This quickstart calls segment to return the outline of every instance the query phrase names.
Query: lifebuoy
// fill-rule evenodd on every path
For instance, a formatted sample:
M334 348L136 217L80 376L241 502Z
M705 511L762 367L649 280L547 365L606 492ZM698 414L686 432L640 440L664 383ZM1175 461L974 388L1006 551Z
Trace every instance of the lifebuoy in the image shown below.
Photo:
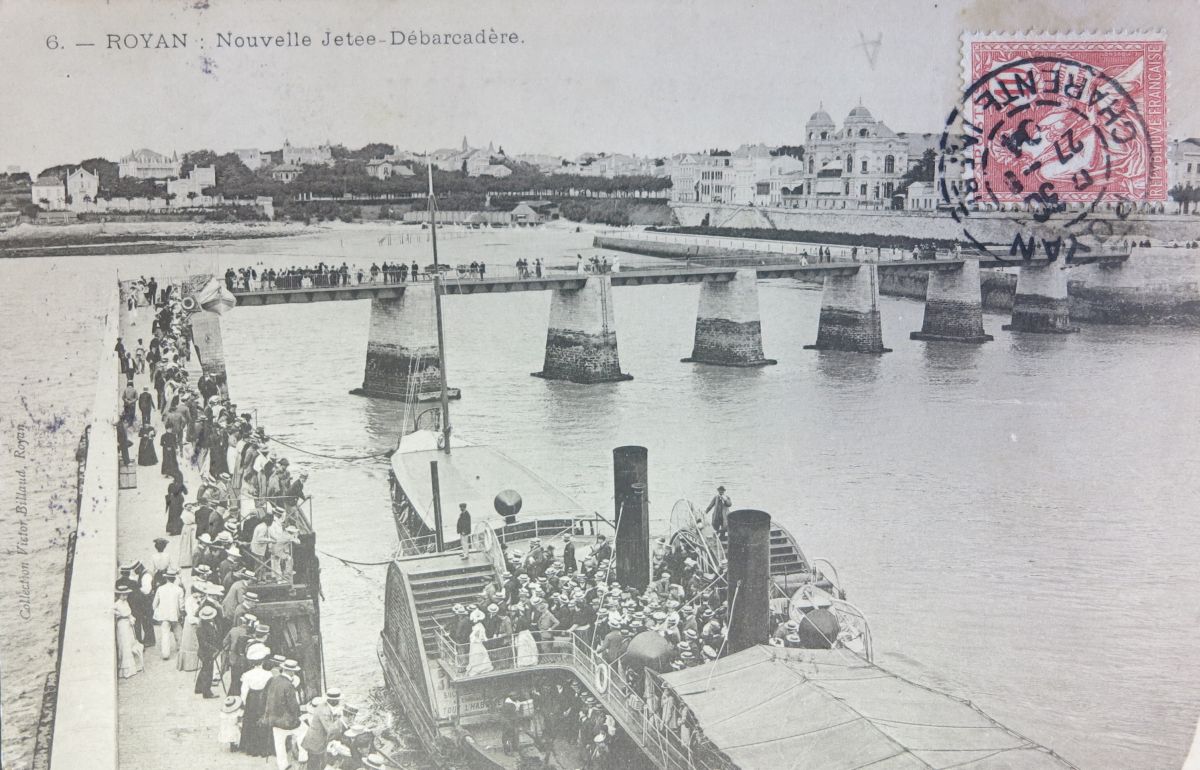
M183 299L181 304L183 309L190 312L198 309L198 304L195 298L191 296L188 296Z
M610 673L608 665L601 663L595 667L594 681L597 691L602 694L606 692L608 688L610 680Z

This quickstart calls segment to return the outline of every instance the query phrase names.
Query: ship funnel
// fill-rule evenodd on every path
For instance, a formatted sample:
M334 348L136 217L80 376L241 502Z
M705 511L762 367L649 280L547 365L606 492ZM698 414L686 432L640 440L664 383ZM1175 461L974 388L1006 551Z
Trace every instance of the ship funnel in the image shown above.
M613 449L615 517L616 526L615 563L617 578L623 586L635 587L643 592L650 580L650 543L647 475L648 471L648 452L644 446L623 446Z
M728 516L728 596L731 603L727 641L728 649L731 654L768 641L770 618L770 540L771 518L767 512L748 509L732 511Z

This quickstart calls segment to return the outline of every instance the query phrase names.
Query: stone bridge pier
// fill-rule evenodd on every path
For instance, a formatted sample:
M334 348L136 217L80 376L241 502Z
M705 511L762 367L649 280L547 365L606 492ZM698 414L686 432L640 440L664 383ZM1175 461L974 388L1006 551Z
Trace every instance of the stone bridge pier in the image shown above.
M739 269L731 280L702 282L695 327L694 346L691 356L681 360L689 362L739 367L751 367L775 364L775 360L765 358L762 344L760 315L757 288L757 272L752 269Z
M398 297L372 297L364 379L362 388L352 390L350 394L404 401L432 400L440 393L440 371L433 289L420 288L402 289Z
M190 315L189 319L191 330L192 343L196 350L202 371L219 382L227 382L227 372L224 354L220 315L214 312L203 310L198 310Z
M1070 322L1067 273L1064 265L1055 262L1043 265L1021 265L1012 308L1011 323L1003 326L1004 330L1039 333L1069 333L1078 331L1078 327L1073 327Z
M620 371L611 281L609 275L589 275L581 288L559 288L552 292L543 370L532 374L540 378L589 384L629 380L633 377Z
M933 269L929 274L922 330L910 333L910 338L915 340L978 343L990 341L994 338L984 332L982 316L982 296L978 260L966 258L960 269L952 270Z
M878 273L876 264L865 263L852 270L848 267L845 272L825 275L824 279L817 340L815 344L805 345L805 349L832 350L878 354L891 351L882 344L880 315L878 309Z

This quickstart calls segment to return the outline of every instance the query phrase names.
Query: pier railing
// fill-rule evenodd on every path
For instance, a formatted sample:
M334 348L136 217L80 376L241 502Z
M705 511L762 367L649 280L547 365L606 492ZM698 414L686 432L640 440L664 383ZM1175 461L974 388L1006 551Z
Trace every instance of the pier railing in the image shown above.
M500 676L515 672L551 668L566 669L578 678L656 765L664 770L728 770L733 766L704 739L698 728L685 730L668 724L657 710L650 709L642 696L628 680L626 668L618 660L616 665L611 664L580 635L564 631L537 632L542 638L535 640L537 657L529 657L517 647L513 635L488 640L483 644L488 653L486 661L478 656L471 662L470 644L456 644L446 629L439 624L435 629L440 663L452 680L465 681Z

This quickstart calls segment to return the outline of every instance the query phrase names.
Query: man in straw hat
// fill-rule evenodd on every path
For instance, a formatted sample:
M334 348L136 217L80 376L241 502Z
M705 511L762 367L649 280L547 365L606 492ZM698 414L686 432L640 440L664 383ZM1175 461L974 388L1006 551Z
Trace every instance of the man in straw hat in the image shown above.
M300 725L300 708L298 691L290 675L289 669L298 667L291 661L284 661L283 665L275 666L271 680L266 684L264 720L271 725L276 761L278 770L288 770L289 764L287 749L287 739Z
M206 699L217 697L212 691L214 663L221 646L221 637L217 624L218 612L213 606L205 605L199 611L198 616L200 623L197 633L198 653L200 664L194 686L194 693L202 695Z
M308 755L306 770L324 770L326 749L330 742L337 740L342 736L344 727L337 713L340 709L341 699L341 691L337 689L328 689L323 701L312 710L310 723L301 745Z
M159 627L158 636L160 656L164 660L170 659L176 637L179 632L181 618L183 614L185 597L183 589L177 583L177 572L173 569L168 569L163 573L165 582L159 586L155 594L152 605L154 620Z

